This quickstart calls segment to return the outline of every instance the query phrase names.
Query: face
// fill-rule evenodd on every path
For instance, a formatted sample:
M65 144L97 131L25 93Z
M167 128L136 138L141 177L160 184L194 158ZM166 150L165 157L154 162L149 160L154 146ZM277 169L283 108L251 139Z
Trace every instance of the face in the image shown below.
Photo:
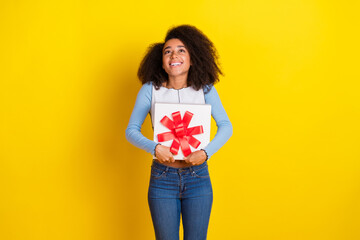
M170 39L164 44L163 53L163 67L166 72L169 76L170 77L176 77L180 76L187 77L189 69L191 64L190 59L190 55L184 44L178 39Z

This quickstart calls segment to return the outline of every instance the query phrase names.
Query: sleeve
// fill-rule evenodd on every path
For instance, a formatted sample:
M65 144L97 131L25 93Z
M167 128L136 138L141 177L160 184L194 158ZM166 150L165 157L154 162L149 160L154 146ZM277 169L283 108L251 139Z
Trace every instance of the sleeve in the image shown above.
M204 148L209 158L223 146L228 140L231 136L233 131L232 125L225 111L221 102L218 94L214 86L212 86L209 92L205 93L205 100L206 104L211 104L211 112L212 116L216 122L217 128L217 132L215 136L208 145Z
M134 145L154 155L154 150L157 144L157 143L145 137L141 132L141 127L146 117L149 112L151 107L152 91L152 83L147 83L142 86L139 92L127 127L125 132L127 140Z

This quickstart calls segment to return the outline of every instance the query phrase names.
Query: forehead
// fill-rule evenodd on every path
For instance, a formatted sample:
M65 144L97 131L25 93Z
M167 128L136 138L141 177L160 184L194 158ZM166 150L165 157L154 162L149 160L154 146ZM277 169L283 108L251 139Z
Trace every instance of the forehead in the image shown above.
M180 46L185 47L185 45L181 40L174 38L175 39L171 39L167 41L164 45L164 49L168 47L172 47L173 48L178 47Z

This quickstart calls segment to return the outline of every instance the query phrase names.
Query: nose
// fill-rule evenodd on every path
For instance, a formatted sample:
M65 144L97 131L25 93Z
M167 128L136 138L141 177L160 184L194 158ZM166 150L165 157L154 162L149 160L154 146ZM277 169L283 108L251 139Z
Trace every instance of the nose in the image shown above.
M172 51L170 58L173 59L176 57L177 57L177 55L175 51L173 53Z

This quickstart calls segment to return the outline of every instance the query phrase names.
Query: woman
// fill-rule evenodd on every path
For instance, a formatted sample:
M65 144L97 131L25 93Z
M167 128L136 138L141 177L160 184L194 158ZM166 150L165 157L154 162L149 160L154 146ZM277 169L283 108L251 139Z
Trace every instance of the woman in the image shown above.
M151 46L139 67L138 76L143 85L139 92L126 132L126 136L129 142L157 157L152 162L150 183L148 194L148 201L155 231L156 239L161 240L168 240L179 239L180 216L182 216L185 240L200 240L206 238L213 197L211 184L206 161L225 144L232 134L232 126L222 105L216 90L213 85L219 80L219 76L222 72L218 66L218 61L216 50L212 42L197 28L186 24L170 29L166 35L164 43L158 43ZM212 108L211 113L216 122L218 128L215 136L209 144L203 149L194 151L183 160L175 160L169 148L146 138L141 133L141 127L148 112L153 117L154 102L180 103L211 104Z

